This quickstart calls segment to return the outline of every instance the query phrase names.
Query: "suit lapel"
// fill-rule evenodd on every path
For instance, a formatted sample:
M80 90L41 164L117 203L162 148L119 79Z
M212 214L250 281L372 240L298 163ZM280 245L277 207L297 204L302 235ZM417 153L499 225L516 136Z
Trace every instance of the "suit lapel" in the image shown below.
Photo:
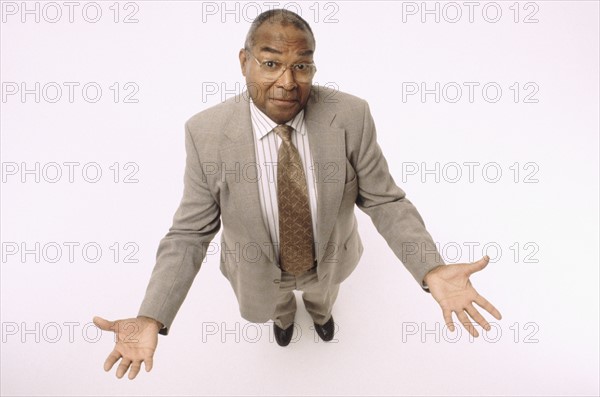
M317 180L317 248L316 252L318 263L322 263L325 253L340 248L327 246L328 242L336 220L342 198L346 171L345 136L344 129L331 126L336 114L331 112L317 93L313 95L307 104L305 110L305 119L309 139L310 149L316 169L315 176Z
M224 129L224 133L228 139L220 150L223 170L227 184L236 207L237 213L246 227L249 235L253 236L253 240L260 246L267 258L274 258L274 254L271 248L271 239L263 219L259 193L256 154L248 101L243 97L236 97L234 102L235 110Z

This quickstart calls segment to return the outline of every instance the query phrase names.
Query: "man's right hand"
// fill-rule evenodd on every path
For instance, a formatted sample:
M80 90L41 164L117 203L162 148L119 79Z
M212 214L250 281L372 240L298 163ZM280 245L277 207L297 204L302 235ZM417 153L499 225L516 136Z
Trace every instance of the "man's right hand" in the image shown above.
M151 371L153 364L153 356L157 346L158 340L158 332L162 327L161 323L149 317L141 317L110 321L97 316L93 318L94 324L104 331L114 331L116 343L114 349L107 358L104 364L104 370L108 372L119 359L121 360L116 372L117 378L122 378L130 367L128 378L131 380L135 378L140 371L142 362L144 362L146 372Z

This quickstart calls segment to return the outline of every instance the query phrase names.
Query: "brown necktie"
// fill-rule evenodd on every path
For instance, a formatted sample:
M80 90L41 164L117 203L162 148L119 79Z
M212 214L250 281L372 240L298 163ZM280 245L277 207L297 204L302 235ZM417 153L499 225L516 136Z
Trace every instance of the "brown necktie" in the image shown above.
M298 151L291 141L292 127L286 124L277 126L273 131L281 137L282 142L279 148L278 156L277 186L280 247L280 262L282 269L297 276L314 267L313 232L307 184L300 156Z

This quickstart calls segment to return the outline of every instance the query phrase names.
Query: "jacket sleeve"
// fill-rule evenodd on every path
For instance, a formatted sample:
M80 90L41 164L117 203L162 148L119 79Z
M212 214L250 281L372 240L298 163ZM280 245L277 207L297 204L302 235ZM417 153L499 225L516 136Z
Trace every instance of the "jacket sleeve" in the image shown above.
M396 185L389 171L387 162L376 139L376 129L367 102L364 102L364 118L360 148L358 154L355 167L357 173L359 190L357 201L357 206L370 217L376 228L396 255L419 284L424 291L429 291L423 280L426 274L434 268L445 264L431 236L426 229L423 219L413 204L407 199L404 191Z
M158 332L163 335L167 335L174 319L188 292L206 254L210 242L220 229L221 225L219 206L214 196L209 189L206 177L203 171L194 140L190 131L189 121L186 125L185 141L186 161L184 176L184 190L182 199L173 219L172 225L165 237L161 240L157 251L156 260L138 315L152 318L161 322L164 327Z

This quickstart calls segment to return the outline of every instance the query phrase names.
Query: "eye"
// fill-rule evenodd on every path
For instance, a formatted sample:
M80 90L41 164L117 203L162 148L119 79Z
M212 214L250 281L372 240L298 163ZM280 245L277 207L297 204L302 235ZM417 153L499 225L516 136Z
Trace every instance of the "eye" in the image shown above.
M268 60L263 62L264 67L265 67L268 69L277 69L279 65L279 63L275 61Z
M308 65L306 64L300 63L302 64L298 64L294 65L295 69L298 71L306 71L308 69Z

